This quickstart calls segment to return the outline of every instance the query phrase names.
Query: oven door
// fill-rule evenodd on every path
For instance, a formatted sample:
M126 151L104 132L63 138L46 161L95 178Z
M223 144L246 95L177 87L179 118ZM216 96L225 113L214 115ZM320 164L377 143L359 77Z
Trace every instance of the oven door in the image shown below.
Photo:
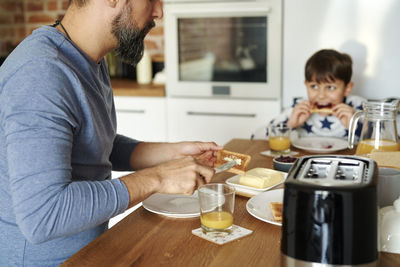
M178 3L165 3L164 8L165 22L165 61L167 77L167 96L217 97L271 99L280 99L281 91L281 35L282 31L281 14L281 1L277 0L269 1L234 2Z

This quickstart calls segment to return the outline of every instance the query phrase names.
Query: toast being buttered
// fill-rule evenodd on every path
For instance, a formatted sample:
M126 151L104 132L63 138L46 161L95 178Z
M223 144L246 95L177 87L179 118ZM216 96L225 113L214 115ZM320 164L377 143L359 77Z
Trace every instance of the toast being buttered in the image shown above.
M219 166L227 162L232 160L236 161L237 164L233 167L226 171L238 174L244 174L251 159L251 156L249 155L239 153L226 150L221 150L219 151L218 152L216 166Z

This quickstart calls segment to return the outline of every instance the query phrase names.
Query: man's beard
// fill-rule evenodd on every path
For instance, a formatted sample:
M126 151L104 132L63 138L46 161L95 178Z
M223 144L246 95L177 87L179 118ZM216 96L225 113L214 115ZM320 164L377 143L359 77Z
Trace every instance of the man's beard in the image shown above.
M112 22L112 32L118 41L118 46L115 51L119 55L123 62L130 64L134 66L139 62L143 55L144 49L144 39L147 34L155 25L154 21L147 23L145 27L141 31L136 24L129 21L129 17L131 13L131 9L128 5Z

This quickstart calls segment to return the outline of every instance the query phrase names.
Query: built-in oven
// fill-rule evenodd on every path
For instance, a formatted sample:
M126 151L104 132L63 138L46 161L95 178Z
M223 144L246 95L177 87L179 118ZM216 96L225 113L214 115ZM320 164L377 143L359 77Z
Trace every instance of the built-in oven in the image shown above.
M165 61L167 77L167 95L171 97L216 97L238 99L280 99L281 95L282 33L282 0L164 0L165 57Z

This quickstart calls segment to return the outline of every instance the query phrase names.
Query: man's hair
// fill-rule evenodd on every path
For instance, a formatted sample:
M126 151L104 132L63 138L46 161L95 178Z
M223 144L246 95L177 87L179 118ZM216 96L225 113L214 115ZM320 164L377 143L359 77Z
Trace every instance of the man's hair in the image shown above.
M314 80L318 83L325 82L331 82L338 79L343 81L346 86L351 81L352 71L352 60L349 55L344 53L340 53L337 51L329 49L323 49L313 54L308 60L305 67L305 75L306 81L310 82Z

